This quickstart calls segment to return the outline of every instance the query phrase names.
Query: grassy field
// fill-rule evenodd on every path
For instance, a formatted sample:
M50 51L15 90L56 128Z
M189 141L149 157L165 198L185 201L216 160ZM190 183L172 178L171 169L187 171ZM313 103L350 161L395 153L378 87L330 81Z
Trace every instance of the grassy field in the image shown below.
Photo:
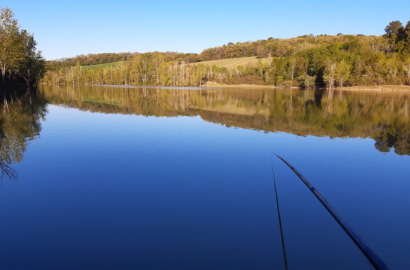
M255 57L244 57L240 58L233 58L216 60L200 62L194 64L202 64L206 65L213 66L214 64L219 67L224 67L230 70L231 69L235 68L240 65L244 66L245 67L249 62L252 66L256 66L258 65L258 61L259 59ZM261 62L265 63L267 62L267 58L265 58L261 60L263 61Z
M213 66L214 64L219 67L224 67L230 70L236 68L240 65L245 66L249 63L253 66L257 67L256 66L258 65L258 61L259 59L255 57L243 57L241 58L236 58L224 59L208 61L194 63L195 65L200 64L208 65L209 66ZM118 64L125 61L118 61L120 62L104 63L105 64L92 65L84 66L82 67L83 71L90 70L96 70L98 67L102 69L108 66L116 67ZM263 63L267 63L267 58L263 58L265 59L262 59Z
M102 69L108 66L116 67L119 63L123 62L125 61L119 61L117 62L107 63L95 65L82 66L82 70L84 71L91 70L96 70L98 67Z

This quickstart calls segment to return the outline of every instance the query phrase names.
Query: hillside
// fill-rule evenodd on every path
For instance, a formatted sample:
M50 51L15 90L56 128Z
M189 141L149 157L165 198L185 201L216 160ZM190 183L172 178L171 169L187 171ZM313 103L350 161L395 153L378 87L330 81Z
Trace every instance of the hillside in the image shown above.
M270 38L266 40L259 40L254 42L232 43L218 47L205 49L200 55L164 52L135 53L130 57L120 61L86 67L81 62L77 62L75 67L62 63L60 67L48 70L42 82L46 83L107 84L122 84L180 86L200 86L207 82L232 85L272 85L284 87L300 87L304 88L345 86L410 85L410 23L404 28L402 24L396 21L391 23L385 28L386 34L382 36L348 35L339 34L335 36L323 35L316 36L308 35L285 39ZM105 70L97 73L98 67Z
M211 66L215 65L222 68L226 68L229 70L236 68L240 65L244 67L248 65L249 64L253 67L257 67L259 59L256 57L240 57L242 58L237 58L223 59L200 62L193 63L195 64L193 65L203 64L207 66ZM103 69L107 67L116 67L119 63L123 63L126 61L119 61L117 62L107 63L95 65L90 65L82 66L82 70L84 71L91 70L97 70L98 68ZM262 63L266 64L268 62L266 58L262 58Z
M90 65L82 66L82 70L84 71L91 70L97 70L98 68L103 69L107 67L111 67L115 68L119 63L123 63L126 61L116 61L118 62L104 63L105 64Z
M219 67L223 67L228 69L229 70L236 68L240 65L244 67L248 65L249 64L254 67L258 66L258 61L260 60L256 57L242 57L240 58L231 58L225 59L213 60L195 63L195 65L199 64L203 64L208 66L212 66L215 65ZM261 60L264 64L268 62L266 57Z

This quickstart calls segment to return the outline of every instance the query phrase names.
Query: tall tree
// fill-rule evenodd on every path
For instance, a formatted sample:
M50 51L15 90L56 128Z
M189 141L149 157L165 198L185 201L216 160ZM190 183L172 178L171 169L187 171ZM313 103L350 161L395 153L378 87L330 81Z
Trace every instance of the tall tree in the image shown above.
M326 83L331 90L334 85L336 73L336 63L332 60L328 60L325 68L323 77L324 83Z
M36 48L37 43L34 39L33 35L29 34L25 29L21 33L21 38L24 56L23 60L19 62L18 69L18 73L26 82L28 86L32 86L44 75L45 71L45 61L41 54L41 51L37 51Z
M343 60L340 62L339 62L336 68L335 73L335 79L339 82L339 86L342 87L343 87L343 83L347 80L350 74L350 65Z
M3 83L5 80L6 71L10 72L18 67L18 62L24 59L22 44L20 34L20 27L17 20L14 17L12 10L6 7L1 9L0 22L0 66L2 77Z
M410 22L409 20L406 26L403 31L404 31L404 36L405 46L408 52L410 53Z
M403 33L403 26L401 22L399 21L392 21L385 28L386 36L387 37L391 39L393 38L394 39L400 37Z

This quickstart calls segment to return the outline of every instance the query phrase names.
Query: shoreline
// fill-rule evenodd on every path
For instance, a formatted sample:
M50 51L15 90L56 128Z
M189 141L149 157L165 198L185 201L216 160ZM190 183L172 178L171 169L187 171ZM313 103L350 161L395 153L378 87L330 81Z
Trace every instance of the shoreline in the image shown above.
M410 91L410 86L408 85L379 85L377 86L358 86L335 88L335 90L350 91L367 91L386 92L405 92Z
M202 85L202 87L211 88L216 87L214 88L221 87L226 88L233 87L237 88L241 87L256 88L265 88L286 89L286 88L282 86L269 85L265 85L247 84L233 84L229 85L227 84L223 84L212 82L210 83L206 83ZM291 87L287 89L302 89L299 87Z
M343 91L365 91L388 92L405 92L410 91L410 85L379 85L375 86L358 86L340 87L336 87L332 90ZM206 84L201 87L210 87L208 88L216 87L230 88L228 87L240 88L246 87L253 88L261 88L282 89L303 89L299 87L289 87L287 88L282 86L266 85L241 84L234 84L230 85L217 83ZM329 90L326 88L310 88L312 89L325 90Z
M182 87L166 86L137 85L109 85L87 84L81 84L87 86L106 86L117 87L154 88L161 88L174 89L174 88L191 90L196 89L201 89L224 88L244 88L273 89L292 90L296 89L299 90L303 90L303 88L297 87L288 87L269 85L243 84L235 84L227 85L229 84L211 83L207 83L199 87L186 86ZM377 86L359 86L339 87L335 87L331 90L342 91L349 91L388 92L406 92L410 91L410 85L379 85ZM308 90L328 90L328 88L311 88ZM17 85L12 86L7 88L15 89ZM19 85L18 84L19 88L23 88L23 85ZM38 85L49 85L47 84L41 83ZM61 84L64 85L72 85L70 84ZM0 84L0 89L2 88ZM78 86L77 84L74 86Z

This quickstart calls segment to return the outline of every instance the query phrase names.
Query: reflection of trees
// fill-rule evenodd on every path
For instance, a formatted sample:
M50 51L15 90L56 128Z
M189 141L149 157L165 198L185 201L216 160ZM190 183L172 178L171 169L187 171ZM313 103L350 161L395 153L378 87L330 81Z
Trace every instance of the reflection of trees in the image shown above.
M8 165L2 161L0 161L0 168L2 172L1 178L2 177L5 175L10 179L17 179L18 175L17 171L16 171Z
M150 116L157 116L200 115L204 120L220 124L258 130L287 132L298 135L307 135L341 137L370 137L375 139L375 145L378 150L385 152L393 148L397 154L410 154L410 122L408 108L408 94L398 93L346 92L341 93L334 90L331 92L313 91L258 89L215 89L199 90L128 88L89 86L44 86L43 90L48 99L53 103L94 112L132 114Z
M400 155L410 155L410 133L408 127L401 125L385 125L379 124L379 132L374 138L376 142L375 146L379 151L384 152L390 152L390 148L394 148L395 152Z
M44 119L46 112L46 102L43 93L28 89L25 91L16 91L9 93L3 93L3 110L0 111L0 165L3 175L6 175L11 178L15 178L17 174L14 170L7 165L14 162L18 162L22 161L29 140L32 140L39 135L41 128L40 119Z

